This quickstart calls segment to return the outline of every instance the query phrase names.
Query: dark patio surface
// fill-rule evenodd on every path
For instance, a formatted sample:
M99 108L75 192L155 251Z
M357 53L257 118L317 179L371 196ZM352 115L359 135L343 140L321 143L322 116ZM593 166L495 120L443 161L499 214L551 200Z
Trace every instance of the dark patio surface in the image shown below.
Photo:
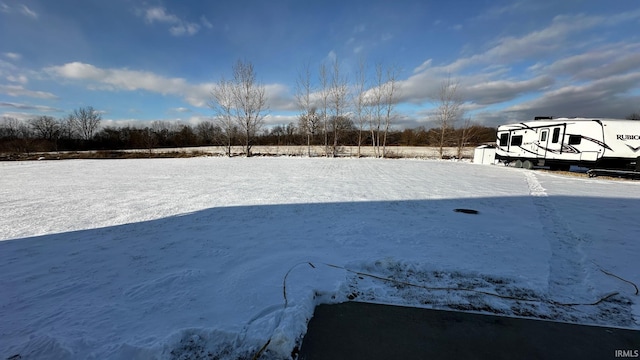
M580 325L538 320L515 318L449 311L434 310L355 302L347 302L339 304L318 306L309 324L308 331L303 341L299 359L309 360L336 359L519 359L616 359L616 350L636 350L640 350L640 331L636 330Z

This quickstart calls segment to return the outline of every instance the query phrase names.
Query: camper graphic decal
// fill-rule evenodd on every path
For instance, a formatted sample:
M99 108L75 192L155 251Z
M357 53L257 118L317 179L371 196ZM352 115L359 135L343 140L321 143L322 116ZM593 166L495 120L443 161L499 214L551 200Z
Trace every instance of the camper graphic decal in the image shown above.
M633 152L638 152L639 149L640 151L640 146L636 147L634 147L628 144L626 144L628 148L629 147Z
M571 145L562 144L562 152L566 153L577 154L581 152L575 147Z
M608 150L614 150L605 143L599 140L585 136L580 136L584 139L592 142L598 144L598 145L603 147Z

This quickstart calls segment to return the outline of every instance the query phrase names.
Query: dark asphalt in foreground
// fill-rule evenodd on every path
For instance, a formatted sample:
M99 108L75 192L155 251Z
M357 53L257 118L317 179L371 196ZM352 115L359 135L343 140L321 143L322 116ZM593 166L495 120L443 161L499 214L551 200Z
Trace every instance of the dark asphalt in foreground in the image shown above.
M624 329L571 324L548 321L506 317L355 302L317 306L301 347L299 359L305 360L368 359L558 359L602 359L637 358L640 350L640 331Z

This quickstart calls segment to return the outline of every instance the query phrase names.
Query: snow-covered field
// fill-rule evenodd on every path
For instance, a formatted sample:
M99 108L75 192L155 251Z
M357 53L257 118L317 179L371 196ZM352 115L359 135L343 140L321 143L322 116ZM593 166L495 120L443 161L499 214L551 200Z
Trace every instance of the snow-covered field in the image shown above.
M268 342L261 358L287 358L298 345L316 304L353 300L483 312L640 329L640 300L633 283L640 284L640 182L581 178L495 166L439 161L414 160L285 158L207 158L131 160L84 160L0 163L0 241L0 286L0 358L121 359L251 358ZM478 214L455 212L460 208L478 210Z

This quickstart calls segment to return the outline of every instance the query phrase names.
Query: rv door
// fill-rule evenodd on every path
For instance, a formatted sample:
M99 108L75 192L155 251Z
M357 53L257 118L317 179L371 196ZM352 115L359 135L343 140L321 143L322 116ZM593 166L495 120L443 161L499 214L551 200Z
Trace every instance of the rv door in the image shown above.
M546 158L556 158L561 155L562 151L562 147L564 135L564 124L561 126L555 126L550 128L550 132L548 142L546 148L547 153ZM547 154L550 152L552 154Z
M549 138L550 132L549 128L544 128L539 132L539 136L537 144L538 144L538 149L536 150L536 154L539 159L543 159L546 158L548 146L549 144Z

